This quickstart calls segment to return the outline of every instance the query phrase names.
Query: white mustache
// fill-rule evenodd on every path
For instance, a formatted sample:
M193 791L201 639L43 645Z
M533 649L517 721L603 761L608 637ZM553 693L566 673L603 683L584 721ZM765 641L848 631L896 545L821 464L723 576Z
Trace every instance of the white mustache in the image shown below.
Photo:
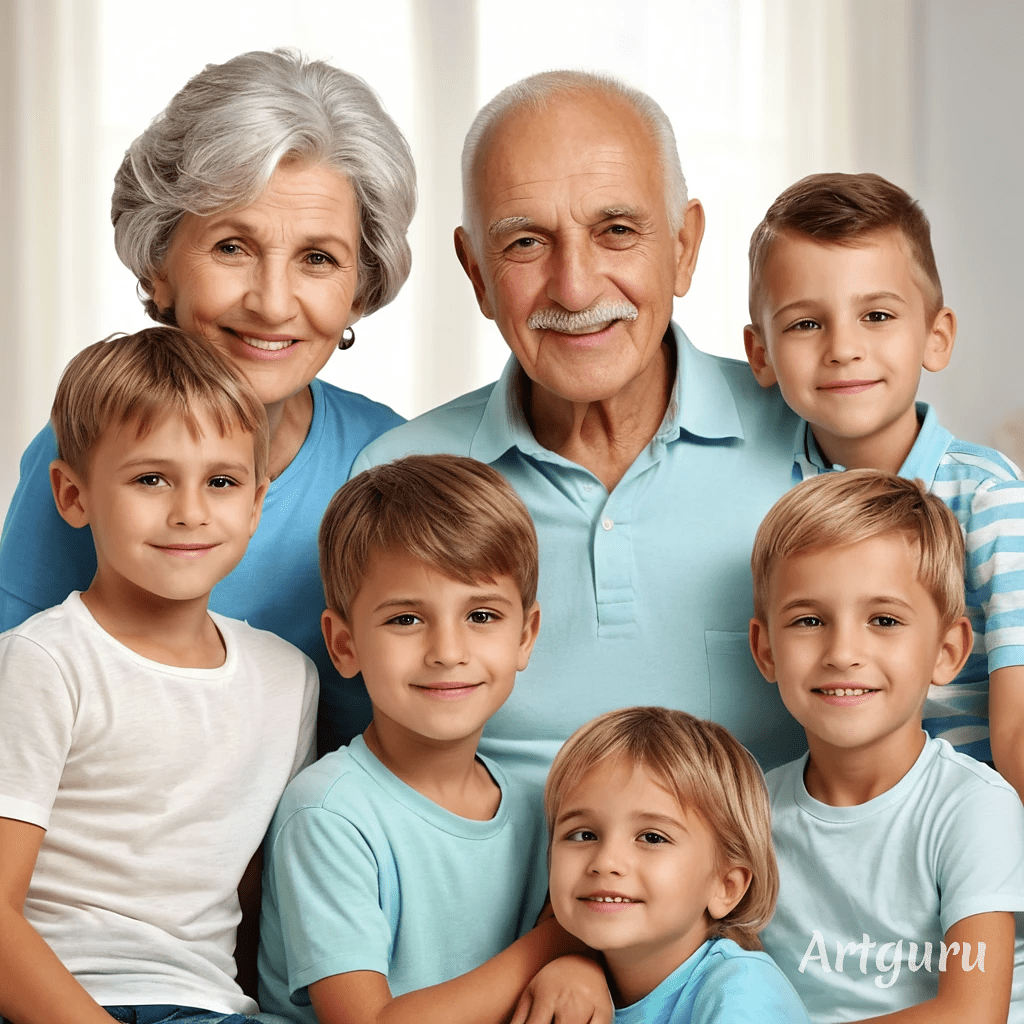
M637 320L639 309L627 301L612 303L602 303L581 311L569 311L562 309L544 309L531 314L527 321L527 328L535 330L550 329L566 333L573 333L616 320Z

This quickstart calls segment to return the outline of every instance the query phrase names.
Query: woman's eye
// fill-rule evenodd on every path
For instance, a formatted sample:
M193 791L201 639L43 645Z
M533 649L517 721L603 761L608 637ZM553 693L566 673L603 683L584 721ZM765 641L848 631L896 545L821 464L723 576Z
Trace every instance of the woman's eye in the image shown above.
M241 246L237 243L228 241L218 243L217 247L217 251L225 255L236 255L242 252Z
M335 265L336 261L326 253L318 251L307 253L306 262L314 266L326 266Z

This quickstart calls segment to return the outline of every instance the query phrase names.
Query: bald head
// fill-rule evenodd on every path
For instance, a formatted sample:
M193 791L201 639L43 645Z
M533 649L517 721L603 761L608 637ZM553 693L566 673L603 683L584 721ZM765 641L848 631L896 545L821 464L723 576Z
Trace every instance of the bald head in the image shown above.
M650 134L660 159L666 206L670 223L676 227L680 226L687 202L686 186L670 121L660 106L646 94L629 86L610 76L585 71L560 70L533 74L505 88L480 110L467 133L462 154L463 226L472 239L479 242L477 215L478 177L489 145L510 115L525 111L543 112L554 100L569 97L598 95L620 101L630 108Z

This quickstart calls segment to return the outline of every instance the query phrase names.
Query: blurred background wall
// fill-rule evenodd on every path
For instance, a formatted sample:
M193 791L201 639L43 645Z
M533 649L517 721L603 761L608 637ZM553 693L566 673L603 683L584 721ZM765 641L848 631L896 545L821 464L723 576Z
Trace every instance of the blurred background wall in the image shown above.
M19 454L45 420L59 371L75 351L103 336L146 326L131 276L115 258L108 213L112 178L126 147L186 80L204 66L248 49L296 46L365 77L410 139L419 172L420 206L412 228L414 272L398 300L359 325L357 346L332 358L323 376L413 415L496 377L508 353L498 333L479 313L453 253L451 236L460 214L458 159L463 135L476 109L500 88L523 75L553 66L608 70L654 95L673 119L690 190L707 208L708 227L692 292L676 306L676 318L700 348L741 358L746 309L746 244L770 200L795 179L816 170L877 171L910 190L929 214L947 301L959 313L960 333L951 368L923 382L923 391L952 432L1024 459L1024 349L1017 298L1024 275L1024 216L1018 194L1024 155L1024 5L1016 0L525 0L513 5L487 0L346 0L313 6L264 0L179 0L173 5L140 5L130 0L1 0L0 22L0 513L16 485Z

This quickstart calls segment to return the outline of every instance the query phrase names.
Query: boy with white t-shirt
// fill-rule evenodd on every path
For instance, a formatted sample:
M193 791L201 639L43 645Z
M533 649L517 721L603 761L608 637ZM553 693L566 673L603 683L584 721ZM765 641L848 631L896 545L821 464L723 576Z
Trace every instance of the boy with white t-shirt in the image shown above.
M252 390L213 349L173 328L159 327L93 345L72 359L59 384L51 415L61 455L50 467L55 500L61 515L74 527L91 527L98 567L91 586L0 636L0 1012L8 1021L101 1024L105 1021L241 1021L259 1009L235 982L240 883L258 871L262 838L284 785L311 757L317 690L313 664L285 640L207 610L209 591L240 559L257 524L267 483L268 429L265 411Z
M957 676L971 648L971 626L964 615L963 538L955 514L920 482L873 470L851 470L805 480L774 504L758 530L752 556L755 616L750 623L750 648L765 679L778 685L783 703L806 730L809 753L767 774L780 883L776 913L761 935L765 949L789 978L816 1024L869 1020L890 1024L947 1021L995 1024L1024 1022L1024 947L1014 921L1024 909L1024 811L1015 791L995 771L922 731L922 706L930 685L944 686Z

